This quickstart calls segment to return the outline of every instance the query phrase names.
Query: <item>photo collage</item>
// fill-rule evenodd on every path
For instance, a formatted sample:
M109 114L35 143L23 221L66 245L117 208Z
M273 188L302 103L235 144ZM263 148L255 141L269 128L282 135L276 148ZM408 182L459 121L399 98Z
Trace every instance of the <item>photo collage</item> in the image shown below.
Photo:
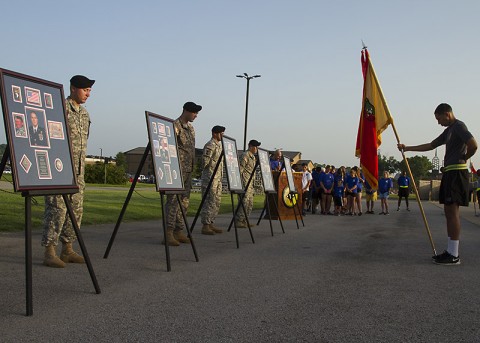
M152 139L152 153L154 157L156 170L157 185L162 185L168 188L173 187L178 184L182 185L183 183L180 179L179 163L178 162L177 151L175 143L175 138L173 134L173 122L164 121L151 115L147 117L150 125L150 132Z
M62 122L48 120L46 111L54 109L53 97L51 93L43 92L41 90L25 86L12 85L11 93L13 102L22 105L23 109L22 113L11 111L12 129L12 133L16 141L25 140L30 148L34 150L34 159L33 163L25 152L19 161L20 165L26 174L30 173L32 165L35 164L39 179L52 179L52 175L50 167L49 152L51 148L51 140L65 140L64 127ZM56 158L54 165L58 172L62 172L63 168L63 162L58 158Z

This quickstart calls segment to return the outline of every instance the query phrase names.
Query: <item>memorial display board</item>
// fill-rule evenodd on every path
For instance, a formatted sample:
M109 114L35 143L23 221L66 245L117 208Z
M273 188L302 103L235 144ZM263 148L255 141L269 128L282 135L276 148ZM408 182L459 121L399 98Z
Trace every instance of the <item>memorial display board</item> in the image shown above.
M155 172L155 176L157 191L170 190L168 191L184 190L182 174L179 160L175 130L173 120L147 111L146 112L147 127L153 162Z
M287 177L288 184L291 193L297 193L297 192L294 181L292 168L291 167L291 163L289 158L285 156L283 156L284 160L284 165Z
M242 191L244 190L241 177L238 159L236 143L235 139L229 137L224 135L222 138L222 143L224 156L225 160L225 164L229 189L231 191Z
M258 148L258 155L264 189L265 192L275 192L275 188L271 170L270 163L269 155L267 150L260 148Z
M64 98L63 85L10 71L4 69L0 69L2 107L12 170L14 187L14 191L73 189L78 189L75 170L80 166L73 166L71 146L67 124Z

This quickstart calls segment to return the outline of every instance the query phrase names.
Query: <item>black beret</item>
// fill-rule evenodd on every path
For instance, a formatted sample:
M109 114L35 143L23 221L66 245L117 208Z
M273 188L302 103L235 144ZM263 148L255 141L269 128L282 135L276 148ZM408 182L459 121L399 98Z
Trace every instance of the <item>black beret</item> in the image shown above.
M212 133L223 133L225 131L225 127L217 125L212 128Z
M257 147L261 145L261 142L260 142L256 140L250 140L248 144L250 146L252 146Z
M194 113L198 113L202 108L202 106L198 105L193 102L186 102L183 107L183 109L189 112Z
M77 88L82 88L80 89L88 88L92 87L92 86L95 82L95 80L91 80L86 77L82 75L74 75L70 80L71 85Z

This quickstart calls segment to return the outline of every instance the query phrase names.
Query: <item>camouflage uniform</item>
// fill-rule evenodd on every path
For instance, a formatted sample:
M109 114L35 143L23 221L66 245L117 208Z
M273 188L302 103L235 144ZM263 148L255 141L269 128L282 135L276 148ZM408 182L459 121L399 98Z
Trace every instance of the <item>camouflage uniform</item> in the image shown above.
M210 189L208 194L204 194L209 183L219 158L221 158L222 148L221 142L213 138L208 142L206 143L203 150L202 163L203 170L202 173L202 197L207 197L203 205L201 212L201 220L202 224L207 225L211 224L214 222L219 210L221 200L223 171L223 159L220 164L215 175Z
M240 159L240 172L243 183L245 187L251 175L254 170L256 162L255 155L249 151L245 151L242 155ZM245 217L249 217L253 207L254 183L254 176L251 181L248 188L245 193L243 202L246 212L246 216L241 206L237 213L236 220L238 222L247 222Z
M68 127L70 135L73 157L72 155L74 170L77 175L77 181L79 188L79 192L70 196L74 213L79 227L80 227L83 214L83 203L85 184L84 176L85 170L85 161L90 123L90 116L86 109L79 104L77 109L75 102L69 97L65 101ZM66 243L75 241L76 237L74 229L68 215L66 206L61 195L45 196L44 228L42 238L42 245L47 246L52 245L57 246L59 239Z
M187 213L191 188L191 175L193 170L195 153L195 131L193 127L190 123L184 124L181 123L180 119L174 120L174 128L177 139L178 157L185 189L183 193L179 195L180 201L185 214ZM185 225L181 210L180 210L177 199L177 195L171 194L167 194L166 201L166 211L167 231L179 231L185 229Z

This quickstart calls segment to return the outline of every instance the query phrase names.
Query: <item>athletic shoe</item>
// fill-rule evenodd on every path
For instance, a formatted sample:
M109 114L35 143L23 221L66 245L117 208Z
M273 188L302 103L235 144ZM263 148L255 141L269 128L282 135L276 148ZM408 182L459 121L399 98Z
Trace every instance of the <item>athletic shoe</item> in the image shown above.
M410 211L409 207L408 209L407 207L407 211Z
M388 211L383 214L385 215L389 215L389 212Z
M386 213L382 212L380 213L378 214L380 215L384 215Z
M398 211L401 209L398 207L397 210Z
M360 212L359 211L358 216L361 216L362 214L362 212Z
M452 255L446 251L445 250L442 254L432 257L434 263L442 265L457 265L461 264L460 258Z

